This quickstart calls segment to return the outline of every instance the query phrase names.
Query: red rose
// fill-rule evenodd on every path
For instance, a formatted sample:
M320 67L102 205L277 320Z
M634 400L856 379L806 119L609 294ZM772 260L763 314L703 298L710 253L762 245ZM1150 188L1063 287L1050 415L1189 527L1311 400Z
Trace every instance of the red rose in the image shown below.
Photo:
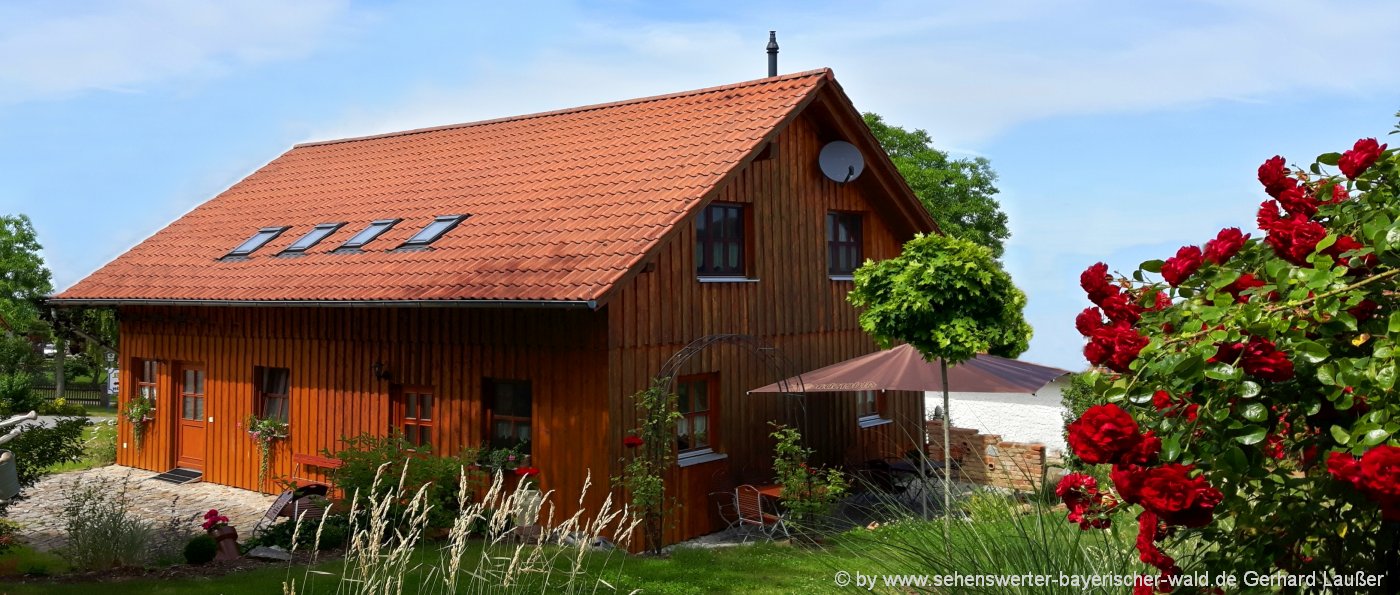
M1295 186L1285 190L1276 197L1278 204L1290 215L1310 218L1315 215L1318 209L1318 204L1312 193L1311 187L1303 186Z
M628 448L636 448L641 446L645 443L642 438L637 436L630 435L623 438L623 445Z
M1179 249L1176 256L1167 259L1162 266L1161 273L1166 281L1173 287L1178 286L1197 271L1202 263L1202 250L1195 246L1186 246Z
M1354 457L1345 452L1330 452L1326 463L1328 472L1338 479L1345 482L1355 484L1359 483L1361 473L1360 466L1360 462Z
M1099 262L1087 268L1080 276L1080 286L1087 294L1091 302L1098 304L1105 298L1118 292L1119 288L1111 284L1106 263Z
M1104 326L1101 312L1098 308L1090 307L1082 311L1076 318L1075 322L1076 328L1083 336L1088 337L1092 336L1096 331Z
M1334 184L1332 190L1332 198L1330 202L1334 204L1344 202L1350 198L1350 194L1345 186L1340 184Z
M1092 521L1085 518L1085 514L1091 511L1092 507L1101 500L1096 481L1092 476L1079 473L1072 473L1063 477L1057 485L1055 493L1065 504L1068 510L1067 519L1072 522L1079 523L1082 529L1088 529Z
M528 477L536 475L540 473L539 469L535 467L518 467L514 470L516 475L524 477Z
M1250 234L1243 234L1239 228L1232 227L1222 229L1215 238L1206 242L1204 250L1204 259L1221 266L1240 251Z
M1333 257L1336 262L1354 269L1365 267L1374 267L1378 260L1374 253L1348 259L1341 256L1345 253L1366 248L1366 246L1349 235L1340 235L1334 243L1322 252Z
M1217 351L1215 355L1208 359L1208 363L1222 363L1235 364L1242 353L1244 348L1244 343L1237 342L1233 343L1221 343L1217 344Z
M1354 306L1346 310L1350 314L1358 321L1365 321L1376 316L1379 309L1379 304L1369 299L1364 299Z
M1264 281L1258 279L1250 273L1243 273L1233 282L1222 290L1234 296L1237 303L1247 303L1251 297L1243 293L1250 289L1267 285Z
M1140 502L1140 488L1146 469L1135 465L1115 465L1110 472L1110 479L1122 500L1129 503L1136 504Z
M1277 350L1273 342L1259 337L1252 337L1248 343L1244 345L1241 362L1244 372L1262 379L1277 382L1281 382L1291 379L1294 374L1293 364L1282 351Z
M1261 227L1268 232L1265 240L1274 250L1278 256L1298 266L1308 266L1307 257L1313 253L1317 244L1328 235L1326 229L1319 223L1297 215L1286 218L1277 218L1276 212L1274 220L1266 222L1265 211L1274 208L1267 205L1267 209L1261 210Z
M1357 141L1352 149L1345 152L1339 158L1338 167L1348 179L1355 179L1373 165L1380 157L1382 152L1386 149L1388 145L1380 144L1373 138L1365 138Z
M1152 305L1146 308L1151 311L1158 311L1166 309L1172 305L1171 299L1165 292L1157 291L1152 297Z
M1170 394L1164 390L1158 390L1153 393L1152 402L1154 407L1160 411L1164 411L1173 404Z
M1213 511L1223 498L1221 492L1209 484L1204 477L1190 477L1193 466L1171 463L1146 470L1141 478L1141 485L1138 492L1140 503L1144 508L1156 514L1169 525L1181 525L1194 528L1208 524L1213 516Z
M1198 417L1199 404L1191 403L1185 407L1183 416L1187 421L1192 422L1196 421Z
M1096 330L1084 350L1085 358L1094 366L1105 366L1122 374L1129 371L1129 366L1138 356L1141 350L1149 343L1149 339L1130 326L1123 324L1115 324Z
M1109 295L1099 302L1100 307L1110 322L1130 325L1135 324L1139 321L1144 308L1130 299L1129 295L1120 292L1116 292Z
M1129 414L1116 404L1111 403L1091 407L1078 419L1067 426L1067 434L1069 445L1076 456L1090 464L1112 463L1116 462L1133 448L1140 439L1137 424Z
M1275 197L1284 190L1296 184L1295 180L1289 176L1289 172L1284 158L1276 155L1263 163L1258 170L1258 178L1268 194Z
M1381 505L1384 518L1391 521L1400 521L1400 448L1384 444L1375 447L1365 453L1360 460L1360 486L1366 492L1367 496Z
M1150 465L1156 463L1161 450L1162 442L1152 431L1146 431L1139 439L1120 459L1121 464Z
M1166 570L1175 567L1175 561L1159 549L1156 545L1160 535L1159 528L1159 517L1150 511L1144 511L1139 517L1139 530L1136 542L1136 547L1139 552L1141 561L1162 570Z

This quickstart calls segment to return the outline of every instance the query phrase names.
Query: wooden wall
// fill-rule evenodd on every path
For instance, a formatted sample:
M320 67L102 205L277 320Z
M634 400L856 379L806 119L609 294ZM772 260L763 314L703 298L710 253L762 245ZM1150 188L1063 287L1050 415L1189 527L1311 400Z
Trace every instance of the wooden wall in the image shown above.
M340 438L366 432L381 436L388 432L390 382L432 386L435 390L434 452L453 452L483 443L484 429L481 395L483 378L524 379L532 381L535 465L541 468L541 488L559 490L556 502L572 513L587 471L594 473L589 503L596 508L607 494L608 453L599 429L607 427L605 325L601 313L547 309L515 310L348 308L168 308L128 307L120 309L123 402L131 396L136 383L133 358L158 359L167 377L177 362L202 363L207 371L206 432L205 481L257 490L258 453L244 426L254 407L253 377L255 365L290 369L290 437L278 451L270 476L287 477L293 472L290 453L319 454L323 449L338 450ZM162 472L175 466L172 433L177 415L173 377L162 379L158 416L139 451L135 448L128 423L120 426L118 463ZM393 380L375 380L370 369L376 360L384 363ZM278 489L271 480L264 489Z
M754 235L749 245L754 251L753 282L702 283L695 277L693 222L685 221L656 257L654 272L638 274L617 292L608 304L608 387L612 398L610 417L620 422L612 427L610 442L616 452L626 431L636 426L635 411L628 396L645 387L667 359L693 340L710 334L737 333L759 336L779 348L793 366L787 373L795 374L874 351L877 347L857 325L857 312L845 299L854 284L828 278L825 218L829 210L864 212L864 256L878 260L896 256L907 237L895 237L890 225L866 198L872 187L860 183L838 184L823 177L817 166L817 153L827 138L816 119L802 114L779 134L776 158L754 162L713 200L751 205ZM854 399L849 395L809 395L805 420L779 395L747 395L745 391L778 381L783 375L739 345L719 345L699 354L680 373L719 372L721 386L719 448L729 459L678 469L672 485L695 486L675 491L684 509L669 537L680 540L712 531L707 492L728 489L737 482L772 483L770 421L797 424L824 464L853 463L918 448L912 438L920 435L921 393L889 394L887 412L897 423L866 429L857 427Z

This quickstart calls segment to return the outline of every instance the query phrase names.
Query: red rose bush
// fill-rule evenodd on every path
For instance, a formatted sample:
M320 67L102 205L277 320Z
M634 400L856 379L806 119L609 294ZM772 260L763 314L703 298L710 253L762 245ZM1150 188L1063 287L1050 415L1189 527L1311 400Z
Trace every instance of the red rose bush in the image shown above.
M1264 198L1257 211L1258 234L1230 226L1199 245L1183 246L1165 260L1146 262L1126 276L1113 274L1103 262L1088 267L1078 279L1091 305L1076 316L1097 403L1065 427L1068 446L1085 468L1062 479L1055 491L1068 508L1067 519L1086 531L1107 527L1119 516L1136 515L1138 558L1168 578L1185 571L1241 574L1245 572L1380 572L1400 567L1400 403L1395 391L1400 375L1400 160L1387 145L1367 137L1345 152L1322 155L1306 169L1295 169L1280 155L1266 160L1256 171Z

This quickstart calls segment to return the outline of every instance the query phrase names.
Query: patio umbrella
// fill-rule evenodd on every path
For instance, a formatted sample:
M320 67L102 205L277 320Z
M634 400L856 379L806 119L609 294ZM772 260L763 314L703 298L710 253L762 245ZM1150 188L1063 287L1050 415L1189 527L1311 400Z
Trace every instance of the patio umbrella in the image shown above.
M1071 373L1066 370L984 354L947 369L943 362L929 362L909 344L899 346L834 364L802 374L799 383L796 378L754 389L750 393L787 392L783 386L802 386L804 393L886 390L921 391L942 391L944 395L945 461L949 450L947 442L948 393L954 386L959 392L1034 393L1055 379ZM945 480L945 514L948 503L947 484ZM925 402L920 398L921 413Z
M906 344L837 363L802 374L800 385L795 378L786 380L786 386L801 386L806 393L880 390L937 391L944 389L938 363L926 361L912 346ZM984 354L948 369L948 389L961 392L1034 393L1052 381L1071 372L1061 369ZM768 393L783 392L782 383L775 383L747 391L751 393Z

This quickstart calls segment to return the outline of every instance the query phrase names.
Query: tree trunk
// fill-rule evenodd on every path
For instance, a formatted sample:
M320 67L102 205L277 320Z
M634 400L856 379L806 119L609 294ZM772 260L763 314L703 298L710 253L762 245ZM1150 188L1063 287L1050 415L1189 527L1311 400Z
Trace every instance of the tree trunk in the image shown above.
M66 389L65 374L65 367L67 351L67 347L66 342L62 336L55 334L54 340L55 350L55 366L54 370L55 376L55 399L63 397Z
M950 484L952 478L951 459L950 430L951 418L949 408L950 399L949 394L947 367L946 360L940 358L940 370L943 393L943 417L942 422L944 465L943 472L943 505L944 527L944 540L946 544L949 539L949 534L951 489Z

